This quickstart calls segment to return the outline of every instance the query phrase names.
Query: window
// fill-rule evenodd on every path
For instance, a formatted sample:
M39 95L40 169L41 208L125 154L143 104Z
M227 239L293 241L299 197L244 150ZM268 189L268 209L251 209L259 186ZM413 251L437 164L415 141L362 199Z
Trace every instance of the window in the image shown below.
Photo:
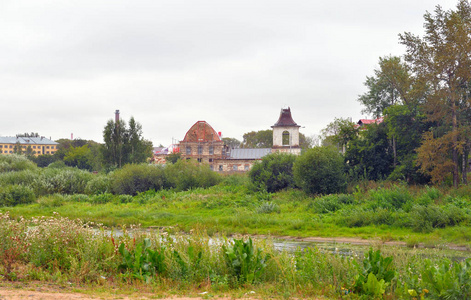
M197 158L197 160L200 164L202 161L202 159L201 158Z
M10 150L9 153L13 153L14 152Z
M36 149L36 146L33 146L33 149Z
M13 148L12 144L11 146L10 144L9 148ZM10 153L12 153L11 151Z
M209 155L213 155L214 153L214 147L213 146L209 146Z
M248 171L250 167L249 166L247 163L244 167L244 170L247 171Z
M212 165L210 165L210 170L214 171L214 166Z
M49 151L47 151L46 154L49 154Z
M223 166L221 165L219 165L219 171L223 171Z
M213 162L213 159L211 158L209 158L209 162Z
M186 148L186 155L191 155L191 148L192 147L188 146Z
M46 149L49 149L51 147L47 146L46 145Z
M290 141L290 133L287 131L283 131L282 136L282 145L285 146L289 146L291 144Z
M0 148L3 148L3 145L0 145Z
M202 155L203 153L203 148L200 144L198 147L198 155Z
M236 171L238 170L238 166L237 165L233 165L233 170Z

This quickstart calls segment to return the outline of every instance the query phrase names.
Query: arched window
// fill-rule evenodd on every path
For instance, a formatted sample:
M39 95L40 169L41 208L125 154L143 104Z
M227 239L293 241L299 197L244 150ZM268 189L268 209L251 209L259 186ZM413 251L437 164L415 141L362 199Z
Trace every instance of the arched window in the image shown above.
M289 146L290 144L290 134L287 130L283 131L282 136L282 145L285 146Z

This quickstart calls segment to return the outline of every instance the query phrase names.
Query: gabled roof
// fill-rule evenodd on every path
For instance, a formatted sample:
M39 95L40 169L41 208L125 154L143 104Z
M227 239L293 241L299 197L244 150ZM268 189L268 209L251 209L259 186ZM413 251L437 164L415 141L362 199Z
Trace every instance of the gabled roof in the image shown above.
M295 126L300 127L300 126L296 124L296 123L293 119L291 114L290 107L286 108L288 109L281 109L280 116L277 122L272 126L270 127L283 126Z
M217 141L221 141L221 140L217 132L205 121L198 121L188 130L182 142L202 142Z
M22 145L30 145L28 144L35 145L57 145L58 143L49 139L42 137L0 137L0 143L5 144L15 144L19 142Z
M239 148L235 149L231 149L230 155L227 159L260 159L265 156L271 153L271 148Z

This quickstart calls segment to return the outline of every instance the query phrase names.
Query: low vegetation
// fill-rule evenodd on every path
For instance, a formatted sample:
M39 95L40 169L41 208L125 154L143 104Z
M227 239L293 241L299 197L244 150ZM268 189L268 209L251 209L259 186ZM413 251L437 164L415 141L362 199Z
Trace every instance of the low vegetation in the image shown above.
M425 260L420 250L382 249L371 249L363 254L347 256L325 252L312 248L290 252L275 250L271 242L239 237L229 239L222 236L209 237L203 230L187 235L158 230L146 232L133 228L118 233L107 230L99 224L88 223L59 216L13 219L8 213L0 214L0 276L10 281L38 280L78 286L82 285L113 288L125 285L147 284L157 293L168 293L172 286L177 287L181 293L204 292L214 295L226 294L236 290L255 291L259 296L308 298L321 294L329 298L369 299L386 297L411 299L423 296L432 299L464 299L470 296L471 260L450 260L438 252L429 253Z

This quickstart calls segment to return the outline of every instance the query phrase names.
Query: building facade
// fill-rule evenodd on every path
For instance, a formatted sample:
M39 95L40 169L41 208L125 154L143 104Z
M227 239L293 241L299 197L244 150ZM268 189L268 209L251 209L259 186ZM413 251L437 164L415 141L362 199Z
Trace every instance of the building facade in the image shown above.
M278 121L272 126L273 130L273 148L257 148L253 149L243 148L231 148L224 144L221 138L221 134L217 132L205 121L197 121L187 132L184 138L179 144L177 148L180 153L182 159L192 159L209 164L210 168L214 171L227 173L236 172L246 172L250 170L255 162L260 160L265 156L271 153L278 152L289 153L297 155L301 154L301 149L299 145L299 125L295 123L292 117L290 108L282 109ZM164 163L165 159L158 154L154 154L154 159L155 163Z
M25 134L23 135L19 135L12 137L0 137L0 154L26 153L30 153L36 156L41 155L48 154L53 155L57 150L58 143L46 138L41 136L41 137L37 134Z
M273 129L273 145L272 152L276 152L289 153L297 155L301 155L301 148L299 144L299 128L302 127L295 122L292 117L290 108L285 109L282 109L278 120L272 127Z

